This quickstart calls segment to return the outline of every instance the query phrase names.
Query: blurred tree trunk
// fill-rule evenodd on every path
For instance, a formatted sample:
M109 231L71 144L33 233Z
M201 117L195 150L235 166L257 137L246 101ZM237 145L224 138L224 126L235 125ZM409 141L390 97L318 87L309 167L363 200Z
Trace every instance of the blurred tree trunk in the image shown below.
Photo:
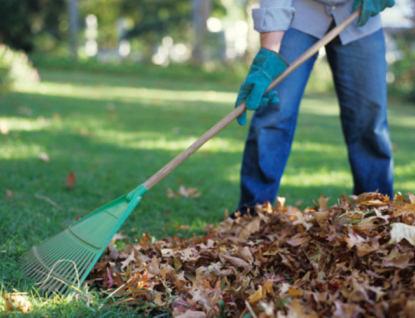
M67 0L68 2L68 8L69 26L69 30L70 48L72 57L76 60L78 57L78 41L79 23L78 4L78 0Z
M194 30L194 45L192 55L192 60L195 64L199 65L203 63L206 59L204 45L206 41L207 35L207 26L206 22L210 15L212 10L212 0L193 0L193 18L192 18Z

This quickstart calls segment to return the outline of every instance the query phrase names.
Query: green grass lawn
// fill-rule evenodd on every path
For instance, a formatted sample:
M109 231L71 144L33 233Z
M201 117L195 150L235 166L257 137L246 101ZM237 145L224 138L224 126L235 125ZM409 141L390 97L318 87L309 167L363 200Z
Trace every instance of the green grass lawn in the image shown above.
M16 291L31 291L31 283L26 281L20 270L18 258L32 246L57 233L81 217L127 192L145 181L223 117L231 111L239 83L188 78L184 80L165 79L145 74L129 75L49 70L39 70L43 81L37 86L23 86L10 93L0 94L0 119L3 129L0 140L0 293ZM239 193L239 170L247 127L240 127L235 122L210 141L150 191L139 204L120 231L133 239L148 231L158 239L171 235L186 236L203 233L204 225L223 221L225 210L233 211L237 202ZM338 116L338 109L335 97L307 95L304 99L292 154L283 179L279 195L286 197L288 205L310 206L320 194L334 198L328 203L333 205L340 194L351 194L352 182ZM391 100L390 105L391 136L394 144L396 191L415 193L415 106ZM129 316L133 313L113 309L96 311L99 300L94 296L95 304L88 306L86 300L45 300L34 295L35 317L63 316L68 317ZM172 199L167 196L168 188L176 192L180 186L197 188L201 195L196 198L181 197ZM66 185L66 179L71 170L75 174L75 183L70 190ZM5 308L0 297L0 315L6 315ZM39 156L43 153L49 157L49 161L42 160ZM178 229L183 225L189 226L186 230Z

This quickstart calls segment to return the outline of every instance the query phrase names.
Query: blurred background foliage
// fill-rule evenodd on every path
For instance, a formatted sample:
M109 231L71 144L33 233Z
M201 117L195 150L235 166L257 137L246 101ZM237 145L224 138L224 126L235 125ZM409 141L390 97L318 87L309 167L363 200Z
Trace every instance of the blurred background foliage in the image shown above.
M259 3L253 0L51 0L1 0L0 5L0 42L17 52L28 53L35 66L55 68L76 68L97 71L128 72L140 72L147 68L156 73L168 76L196 76L197 71L225 81L242 81L251 60L258 48L258 36L252 29L250 10ZM415 35L414 0L399 0L394 9L401 11L400 16L393 15L392 23L384 26L388 49L387 59L389 67L388 79L391 94L415 101ZM325 93L333 90L330 73L322 50L307 90L312 93ZM12 60L3 54L0 58L0 80L4 90L17 75L7 75L11 69Z
M415 102L415 28L411 28L403 32L394 32L392 35L396 44L396 56L392 55L389 65L390 65L389 82L391 83L390 88L390 93L400 96L404 96L408 101ZM412 20L415 25L415 19L413 16Z
M9 47L3 44L0 44L0 92L8 91L13 85L21 82L30 83L34 83L39 82L40 78L36 68L32 64L27 55L27 54L22 51L17 51L13 50Z
M65 41L65 37L67 30L64 26L68 24L67 19L65 0L21 0L17 1L11 0L0 1L0 42L4 43L15 49L30 52L40 49L43 45L48 44L48 48L55 49L61 43ZM52 47L49 43L53 43Z

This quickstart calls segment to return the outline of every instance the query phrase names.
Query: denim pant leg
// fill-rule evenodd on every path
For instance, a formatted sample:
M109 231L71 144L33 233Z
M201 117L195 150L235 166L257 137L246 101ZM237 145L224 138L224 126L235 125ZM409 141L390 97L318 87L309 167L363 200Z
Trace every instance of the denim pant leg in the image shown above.
M387 95L385 47L383 31L379 30L375 33L346 45L342 45L338 37L326 46L327 55L333 74L337 94L341 110L341 119L343 132L348 149L349 158L354 182L354 194L376 191L393 197L393 163L387 116Z
M317 57L317 53L275 87L280 101L278 104L271 104L254 112L244 150L241 170L239 211L244 212L249 207L268 202L274 203L279 187L280 181L290 153L301 99L310 73ZM280 54L290 63L315 43L318 39L291 28L285 34L281 45Z

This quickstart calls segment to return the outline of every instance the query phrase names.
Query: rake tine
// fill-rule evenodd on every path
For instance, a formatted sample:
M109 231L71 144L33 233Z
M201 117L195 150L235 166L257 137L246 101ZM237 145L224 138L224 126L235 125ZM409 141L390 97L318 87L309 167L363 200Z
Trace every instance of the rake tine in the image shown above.
M84 257L88 252L89 251L85 250L80 257L75 260L72 261L75 263L69 262L67 262L66 266L63 268L62 269L61 276L70 278L73 275L69 275L75 270L76 271L79 266L81 257ZM74 256L75 255L77 255L75 250Z
M45 277L46 279L47 273L43 268L39 267L34 267L29 273L30 277L34 280L38 281L40 279L44 280Z
M74 267L75 271L75 273L78 277L80 280L81 275L81 271L83 270L85 263L85 259L88 257L89 253L87 252L80 256L78 260L77 266L76 270Z
M27 258L28 259L24 261L23 266L23 270L26 272L30 272L33 268L37 266L37 263L33 262L30 262L30 258L28 254Z
M86 279L87 274L86 272L91 263L93 259L94 255L88 254L90 255L87 255L83 261L83 262L80 267L79 274L79 276L82 281L84 280L84 275Z
M63 244L55 244L57 245L50 247L52 248L47 248L47 246L46 245L44 249L42 249L42 253L43 254L39 253L39 257L45 256L44 257L43 262L47 263L48 265L51 261L53 262L55 257L58 255L63 255L65 254L65 250L69 247L71 242L65 241L67 242L63 242Z
M61 282L61 284L57 287L55 288L55 292L60 295L65 296L67 295L64 292L67 287L68 287L67 284L65 284Z
M52 280L51 278L51 283L46 287L45 288L46 291L52 293L53 293L53 292L59 284L63 284L59 280L55 278L52 282Z
M62 261L59 265L59 269L57 269L57 272L60 273L61 276L65 276L64 273L65 273L71 268L74 266L77 266L77 259L79 258L75 257L79 254L79 251L75 249L72 249L65 257L65 261ZM87 251L83 250L82 249L81 254L82 252L84 253Z
M53 278L49 278L47 281L40 285L40 288L46 296L47 295L49 294L49 288L54 282Z

